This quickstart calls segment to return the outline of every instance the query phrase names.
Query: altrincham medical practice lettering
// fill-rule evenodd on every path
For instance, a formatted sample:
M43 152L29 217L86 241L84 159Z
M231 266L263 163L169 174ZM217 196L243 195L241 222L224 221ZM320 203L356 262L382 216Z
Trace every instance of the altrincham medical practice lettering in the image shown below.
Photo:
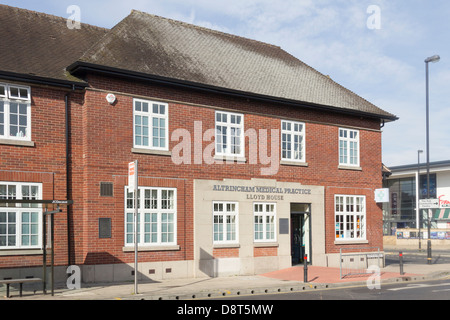
M233 192L256 193L261 193L284 194L304 194L311 195L311 189L293 188L266 187L264 186L246 186L224 185L213 185L213 191Z

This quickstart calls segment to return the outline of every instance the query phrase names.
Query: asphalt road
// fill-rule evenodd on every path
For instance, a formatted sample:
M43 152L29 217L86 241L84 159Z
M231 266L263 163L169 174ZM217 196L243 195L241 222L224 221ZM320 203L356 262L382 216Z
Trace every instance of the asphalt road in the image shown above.
M411 263L418 264L422 263L427 264L427 256L426 245L424 250L423 248L422 251L417 250L403 251L403 263L406 264ZM432 250L432 264L446 264L450 263L450 252L445 250ZM399 251L385 251L385 262L386 266L393 264L399 264Z
M338 288L319 290L311 290L300 292L296 292L264 295L238 296L222 298L216 300L281 300L285 301L292 300L450 300L450 279L439 280L415 282L405 282L390 284L381 284L380 288L369 289L367 286L361 286Z
M389 284L381 284L380 288L370 289L366 286L360 286L328 289L322 290L309 290L307 291L278 294L251 296L227 297L218 300L271 300L278 301L282 300L286 301L293 300L391 300L450 300L450 278L442 280L430 280L422 282L404 282ZM406 267L409 264L427 264L426 244L421 251L417 250L407 250L403 251L403 262ZM450 263L450 251L446 250L432 250L432 264L446 264ZM385 260L386 266L392 264L399 265L399 251L385 251Z

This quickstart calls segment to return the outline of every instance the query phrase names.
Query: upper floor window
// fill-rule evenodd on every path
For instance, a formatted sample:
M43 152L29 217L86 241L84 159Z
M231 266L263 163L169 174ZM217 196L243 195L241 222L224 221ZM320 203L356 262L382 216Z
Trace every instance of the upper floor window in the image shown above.
M5 84L0 83L0 138L14 140L22 140L31 141L31 105L30 88L28 87Z
M168 150L168 104L164 103L150 101L137 99L134 99L134 148L142 148L160 150Z
M357 166L361 165L360 164L359 139L359 130L342 129L342 127L339 131L339 165Z
M296 161L301 162L305 162L305 144L304 140L305 132L305 124L299 122L287 121L281 120L281 129L282 151L282 160Z
M216 155L229 156L244 156L243 115L239 114L219 111L216 111L216 119L215 123L216 129L216 135L215 139L216 147Z

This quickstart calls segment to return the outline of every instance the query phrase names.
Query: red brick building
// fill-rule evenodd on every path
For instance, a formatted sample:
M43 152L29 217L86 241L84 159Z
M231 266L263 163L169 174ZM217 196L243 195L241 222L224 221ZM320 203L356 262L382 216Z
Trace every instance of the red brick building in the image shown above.
M382 249L382 213L374 198L374 190L381 187L381 129L384 124L397 119L275 46L135 11L110 30L82 24L80 29L70 29L63 18L0 5L0 33L10 50L0 56L0 197L4 199L71 199L74 203L55 216L55 264L62 280L68 265L81 266L83 282L131 280L134 260L133 193L128 192L128 163L137 160L139 175L138 227L139 259L139 276L144 279L254 274L288 267L300 261L305 253L313 265L338 266L339 248ZM42 207L8 205L0 208L0 276L40 274L42 267Z

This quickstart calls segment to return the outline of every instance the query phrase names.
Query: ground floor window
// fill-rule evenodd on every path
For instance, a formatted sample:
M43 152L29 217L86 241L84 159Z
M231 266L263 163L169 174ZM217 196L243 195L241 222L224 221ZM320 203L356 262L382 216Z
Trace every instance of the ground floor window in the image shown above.
M336 240L366 240L366 226L365 221L366 215L365 196L335 195L335 232Z
M275 203L254 203L253 207L254 211L254 238L255 242L271 242L276 240L275 237L276 206Z
M37 204L4 204L0 205L0 249L18 249L41 248L42 236L42 208ZM42 200L42 185L35 183L0 182L0 199L35 200Z
M138 194L138 243L145 246L160 245L175 245L177 241L176 227L177 215L177 207L176 198L177 190L174 188L165 188L139 187ZM134 245L134 193L129 191L126 187L125 208L125 240L126 246L130 246Z
M213 242L217 244L238 243L237 231L238 219L238 202L213 202Z

